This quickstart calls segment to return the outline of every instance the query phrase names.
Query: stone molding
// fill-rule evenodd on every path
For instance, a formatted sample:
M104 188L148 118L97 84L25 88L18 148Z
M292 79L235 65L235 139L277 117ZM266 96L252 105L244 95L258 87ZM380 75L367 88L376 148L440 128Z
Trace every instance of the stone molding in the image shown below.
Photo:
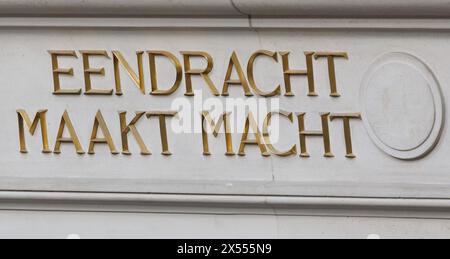
M334 216L374 217L409 218L450 219L450 199L399 199L365 198L312 197L253 196L204 195L148 194L113 193L38 192L17 192L0 191L0 210L55 211L123 212L144 213L176 213L180 214L191 213L225 215L239 213L245 215L288 215L305 216L309 215Z
M125 1L115 0L2 0L0 4L0 16L95 16L100 17L104 16L123 17L137 16L142 17L183 16L208 16L241 17L250 16L281 17L344 18L450 18L450 0L379 0L375 1L371 0L258 0L145 0L129 0Z

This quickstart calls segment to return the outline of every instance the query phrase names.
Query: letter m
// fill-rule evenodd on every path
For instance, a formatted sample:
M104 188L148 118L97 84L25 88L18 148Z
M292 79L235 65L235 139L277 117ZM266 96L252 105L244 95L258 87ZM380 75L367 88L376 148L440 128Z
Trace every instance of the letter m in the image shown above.
M212 129L213 137L217 137L220 131L220 129L223 123L225 129L226 143L227 152L226 153L227 156L234 156L235 154L233 150L232 138L231 134L230 123L230 113L223 113L216 124L209 114L210 113L206 111L202 113L202 133L203 143L204 155L208 156L211 155L209 148L208 134L207 129L208 124Z
M38 124L40 124L41 130L43 148L42 153L51 153L51 150L49 148L47 131L46 114L48 110L39 110L36 114L35 118L31 122L30 118L25 110L17 110L18 118L19 129L20 147L20 153L28 153L26 145L25 134L25 124L28 128L29 132L32 136L35 134Z

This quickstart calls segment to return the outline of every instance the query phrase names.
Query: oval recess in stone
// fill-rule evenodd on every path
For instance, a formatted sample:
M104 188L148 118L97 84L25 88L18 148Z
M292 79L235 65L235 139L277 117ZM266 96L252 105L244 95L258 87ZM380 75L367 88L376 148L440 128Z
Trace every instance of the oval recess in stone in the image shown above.
M362 86L361 101L364 109L363 114L364 122L370 136L377 146L388 154L400 159L415 159L426 155L433 149L439 139L443 125L444 117L444 112L442 96L438 82L432 72L425 63L410 54L402 53L388 53L379 58L372 65L366 75Z

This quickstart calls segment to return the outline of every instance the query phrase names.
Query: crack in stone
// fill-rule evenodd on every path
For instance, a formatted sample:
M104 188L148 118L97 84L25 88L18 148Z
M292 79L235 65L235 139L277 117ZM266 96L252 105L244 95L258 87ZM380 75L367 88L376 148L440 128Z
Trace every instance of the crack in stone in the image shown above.
M255 28L254 29L253 23L253 19L252 15L246 13L239 9L235 3L234 4L234 0L230 0L230 2L233 8L238 12L243 15L247 16L248 18L249 28L255 32L257 34L259 45L262 46L262 42L259 31Z
M239 9L237 5L234 2L234 0L230 0L230 2L233 8L239 13L245 16L247 16L249 25L249 28L253 28L252 20L252 16L251 15L246 13Z
M233 8L238 12L243 15L251 17L249 16L251 15L244 13L246 12L241 11L234 2L233 0L230 0L230 2Z

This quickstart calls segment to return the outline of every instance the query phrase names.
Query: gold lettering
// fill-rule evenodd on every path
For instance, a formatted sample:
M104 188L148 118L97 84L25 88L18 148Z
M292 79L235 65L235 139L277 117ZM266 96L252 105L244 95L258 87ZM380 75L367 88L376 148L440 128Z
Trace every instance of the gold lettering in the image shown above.
M105 69L103 68L91 68L90 65L89 57L92 56L101 56L105 57L109 59L109 57L106 51L94 51L87 50L83 51L79 51L82 55L84 71L85 87L86 92L84 93L87 95L112 95L113 93L113 89L108 90L92 89L91 75L98 75L105 76Z
M59 68L59 66L58 57L62 56L78 58L75 51L48 51L51 56L52 64L52 69L54 85L54 90L53 94L58 95L81 95L82 90L80 89L61 89L60 75L63 75L74 76L74 72L73 68Z
M229 86L232 85L242 85L246 96L253 96L253 95L250 90L250 87L248 83L239 60L236 52L234 51L231 56L223 87L222 96L229 96ZM239 79L231 79L233 68L235 68L238 75Z
M268 113L265 119L263 129L263 134L266 145L272 154L274 154L278 156L285 157L298 154L297 153L297 146L295 145L288 151L283 152L278 150L274 146L271 142L269 130L269 128L271 124L272 117L277 114L285 117L289 119L292 124L293 120L293 113L284 111L278 111L276 112L272 112Z
M34 135L39 122L40 123L42 139L43 148L42 153L51 153L48 142L48 138L46 118L46 114L47 110L39 110L36 114L32 122L29 117L25 110L17 110L18 118L19 129L20 147L20 153L28 153L26 145L25 132L24 122L28 128L31 135Z
M126 122L126 116L127 112L124 111L119 113L121 129L122 149L122 154L127 155L131 155L131 152L129 151L128 138L128 134L131 132L138 144L140 148L142 156L143 155L151 155L151 153L145 144L143 140L136 127L136 125L141 118L145 115L145 112L136 112L136 115L128 125Z
M103 116L100 110L96 114L95 118L89 146L88 154L95 154L95 144L108 144L109 147L112 154L119 154L115 146L111 135ZM103 134L104 138L98 138L98 129L100 128Z
M85 154L80 142L67 111L65 111L61 119L60 125L57 136L54 151L55 154L60 154L61 152L61 144L64 143L73 143L78 154ZM64 137L64 129L67 127L70 137L68 138Z
M182 78L182 69L180 61L171 53L166 51L148 51L149 57L151 77L152 90L151 93L153 95L170 95L176 91L177 91L181 84ZM164 90L159 90L157 81L156 60L156 56L162 56L168 58L176 68L176 79L174 85L170 89Z
M146 114L147 118L155 117L155 116L159 118L160 134L161 138L162 150L162 155L163 155L169 156L173 154L169 151L168 137L167 134L166 117L173 117L177 115L177 112L171 112L173 111L165 112L161 112L155 111L157 112L149 112Z
M234 156L235 154L233 150L233 146L232 139L230 124L230 113L223 113L218 120L216 124L208 112L204 111L202 114L202 127L203 149L204 150L203 154L207 156L211 155L209 148L209 143L208 139L207 126L208 125L212 128L212 132L214 137L218 136L222 124L224 124L226 141L226 150L227 148L226 155L229 156Z
M239 150L239 155L241 156L245 156L245 149L246 145L257 145L260 149L262 156L270 156L270 153L268 152L266 147L263 141L260 131L252 113L250 111L246 120L244 133L243 133ZM253 140L248 139L249 132L250 128L251 128L255 136L255 139Z
M213 95L217 96L221 95L220 94L216 87L210 78L209 75L213 68L214 64L211 55L205 52L195 51L182 51L181 53L184 59L185 76L186 84L186 91L185 96L194 96L192 84L192 75L198 75L203 78L213 94ZM205 59L207 62L207 67L204 69L191 69L191 65L190 58L193 57L199 57Z
M328 120L330 113L325 113L321 114L322 126L322 131L306 131L305 124L305 113L300 113L296 116L298 116L299 130L301 149L301 157L310 157L310 156L307 150L306 139L308 137L323 137L325 153L324 156L327 157L334 157L331 151L331 146L329 130L329 125Z
M350 120L353 119L362 119L361 114L357 113L352 113L348 114L332 114L330 117L331 122L335 119L342 119L343 121L344 133L345 137L346 149L347 154L346 155L347 158L356 158L356 157L353 153L352 140L351 133Z
M336 74L335 67L335 61L334 63L335 58L343 58L348 60L348 54L344 52L318 52L314 54L315 59L323 58L327 58L328 62L328 68L330 84L331 91L330 96L333 97L340 97L340 95L337 90Z
M264 92L260 90L256 84L254 76L254 67L256 59L261 56L265 56L270 57L277 62L278 62L278 56L276 52L273 52L265 50L261 50L256 52L250 57L248 64L247 71L249 83L253 90L259 95L265 97L270 97L277 96L281 94L281 87L279 84L274 91L270 92Z
M145 86L143 68L143 56L144 52L140 51L136 52L137 56L138 70L139 76L134 72L130 65L119 51L112 51L113 55L114 65L114 70L116 89L116 95L123 95L121 84L120 69L120 63L124 67L127 72L129 76L142 93L145 94Z
M315 90L314 73L313 58L314 52L305 52L307 69L305 70L290 70L289 59L290 52L280 52L281 56L282 56L284 76L285 86L286 91L285 96L291 97L296 95L292 91L291 80L291 76L297 75L298 76L307 76L308 82L308 90L309 88L308 96L318 96Z

